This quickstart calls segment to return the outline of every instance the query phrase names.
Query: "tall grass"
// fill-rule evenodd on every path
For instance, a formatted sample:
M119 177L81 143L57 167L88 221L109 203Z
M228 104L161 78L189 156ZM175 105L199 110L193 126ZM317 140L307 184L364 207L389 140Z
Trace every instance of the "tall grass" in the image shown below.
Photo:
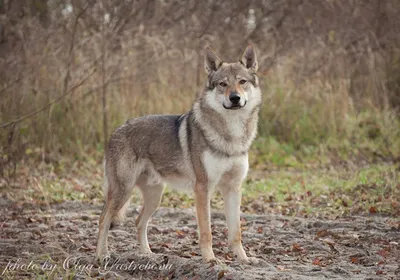
M355 100L349 92L349 84L342 80L332 81L325 83L319 81L308 82L298 87L290 83L279 83L275 77L266 78L265 101L261 113L261 118L259 130L261 136L273 136L279 141L292 143L297 150L302 146L317 146L322 143L328 143L332 146L364 147L380 152L389 157L398 157L400 150L400 122L398 113L395 109L388 107L382 107L374 103L371 94L365 93L362 100ZM373 142L375 147L366 147ZM357 101L364 104L356 106Z
M287 143L295 150L307 149L324 145L330 149L348 151L361 148L388 158L394 158L400 156L400 120L395 109L375 104L370 93L365 93L361 101L354 99L350 92L349 82L342 79L326 81L316 79L300 83L293 82L290 75L279 77L277 69L273 69L260 79L263 95L263 105L260 116L259 129L259 138L271 138L280 143ZM1 136L3 156L7 156L8 132L14 129L18 137L16 142L11 143L12 147L23 149L23 153L39 147L42 153L65 154L78 153L89 147L103 150L102 141L103 126L102 117L102 106L96 91L86 96L87 88L81 88L70 98L54 105L35 116L25 120L10 128L3 130ZM135 83L133 79L127 84L108 85L107 94L108 103L107 108L108 120L111 130L120 125L130 118L150 114L180 114L189 110L196 93L192 90L177 88L174 84L162 83L150 83L148 94L144 95L139 92L130 92ZM23 96L27 96L19 106L23 112L39 107L48 100L39 94L35 97L26 87ZM8 121L10 117L1 114L1 122ZM264 142L265 150L269 144ZM14 101L9 98L9 105ZM93 80L93 86L97 83Z
M19 42L22 47L8 50L8 56L0 60L0 125L11 122L9 126L0 129L0 168L36 153L41 159L48 160L57 155L78 155L87 149L103 150L104 117L110 128L107 133L130 118L150 114L179 114L189 110L196 95L202 90L206 78L203 69L203 46L211 44L225 61L234 61L240 56L239 49L246 47L241 34L247 32L244 25L223 37L215 33L209 37L179 37L196 17L187 17L187 25L173 25L174 29L164 34L162 26L144 31L134 23L118 35L111 24L107 25L100 21L93 23L98 29L90 29L77 16L88 15L101 6L93 5L86 14L77 13L61 19L54 13L51 27L43 28L34 17L13 24L14 31L24 30L24 39ZM396 42L381 46L375 37L377 31L365 25L365 17L356 18L360 23L353 31L361 35L354 43L342 29L342 24L333 18L319 18L325 22L323 26L316 21L306 21L310 28L302 31L305 39L297 41L278 56L272 67L267 66L269 43L274 38L261 36L270 29L269 22L260 14L259 24L265 25L252 35L258 42L261 84L264 100L259 123L259 140L254 146L256 151L267 154L278 144L284 154L289 155L301 151L301 157L307 154L338 154L345 158L346 154L393 159L400 157L400 122L399 117L400 97L400 53ZM304 37L289 23L282 32L289 44L291 38ZM15 123L11 121L36 111L40 112ZM357 20L343 9L339 7L350 20ZM314 34L310 31L318 27L325 27ZM228 41L236 46L226 50ZM49 103L61 97L60 101L45 107ZM397 18L391 15L390 20L397 23ZM242 16L247 17L247 11Z

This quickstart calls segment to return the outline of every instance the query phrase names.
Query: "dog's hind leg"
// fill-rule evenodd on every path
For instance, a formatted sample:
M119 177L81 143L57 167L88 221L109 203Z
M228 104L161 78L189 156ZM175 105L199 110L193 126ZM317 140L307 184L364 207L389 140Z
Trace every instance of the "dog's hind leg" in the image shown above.
M109 205L105 204L99 221L99 228L97 244L96 253L96 259L100 259L108 253L108 247L107 243L108 231L111 223L112 217L112 213L111 209Z
M143 206L140 213L135 222L137 228L138 234L138 238L140 245L140 251L143 253L152 253L148 243L147 234L148 221L152 215L160 205L164 187L165 186L161 183L153 185L137 185L141 191L143 199Z
M105 205L99 221L99 229L98 240L97 244L96 257L99 258L107 254L107 249L108 247L107 242L108 232L114 223L120 222L122 218L123 219L126 209L129 205L129 201L132 188L127 189L125 188L116 188L113 193L109 191Z
M126 176L117 176L115 167L114 169L106 169L106 182L104 190L104 194L106 199L104 208L99 221L99 229L96 253L96 258L98 259L107 254L108 249L107 241L109 229L113 223L118 222L122 219L129 204L130 197L137 177L135 173L127 173Z
M128 198L121 208L116 213L113 217L110 226L110 230L121 224L125 219L125 215L128 208L129 208L130 202L130 197L128 197Z

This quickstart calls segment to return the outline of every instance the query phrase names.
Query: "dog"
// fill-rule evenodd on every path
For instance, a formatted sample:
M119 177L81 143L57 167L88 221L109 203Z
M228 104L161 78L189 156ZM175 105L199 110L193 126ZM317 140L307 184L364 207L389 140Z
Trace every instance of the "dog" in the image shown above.
M96 253L97 260L107 254L107 239L109 228L121 222L129 205L131 193L135 186L140 189L144 201L142 209L135 222L137 227L141 253L151 253L147 237L147 229L149 220L160 204L165 184L172 188L185 191L191 190L194 194L199 234L199 243L202 259L206 262L219 262L213 253L210 214L210 198L214 190L218 189L222 193L228 230L228 244L239 262L247 264L258 263L257 258L248 258L242 246L240 220L241 185L248 172L248 151L257 133L258 114L262 103L262 98L257 75L258 63L254 47L249 44L238 62L230 63L223 62L212 48L207 47L205 51L205 70L207 77L206 88L197 98L190 111L182 115L153 115L130 119L112 133L105 152L105 182L104 186L105 204L99 223L99 230Z

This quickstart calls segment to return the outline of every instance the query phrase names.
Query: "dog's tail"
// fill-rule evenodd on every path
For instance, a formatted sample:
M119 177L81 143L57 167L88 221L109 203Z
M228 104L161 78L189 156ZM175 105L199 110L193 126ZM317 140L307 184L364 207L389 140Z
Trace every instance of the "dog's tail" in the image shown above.
M104 167L104 176L103 191L104 195L105 203L104 207L107 208L107 204L111 202L108 200L112 197L110 197L110 191L114 191L109 188L114 186L110 185L110 176L112 176L112 174L108 174L107 162L105 158L104 159L103 163ZM127 200L124 205L119 205L119 210L115 213L113 214L111 223L110 228L110 229L116 226L121 224L125 219L125 215L130 203L130 200Z
M107 173L106 162L106 158L104 158L103 163L104 174L103 191L105 201L107 204L108 199L109 183Z

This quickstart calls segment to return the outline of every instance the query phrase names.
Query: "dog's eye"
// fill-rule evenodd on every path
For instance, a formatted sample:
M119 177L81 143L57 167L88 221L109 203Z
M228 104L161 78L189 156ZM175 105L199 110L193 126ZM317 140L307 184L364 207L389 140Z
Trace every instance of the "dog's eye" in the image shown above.
M220 82L219 84L221 87L225 87L228 85L224 82Z
M247 81L242 79L243 80L241 80L238 82L242 85L246 83Z

